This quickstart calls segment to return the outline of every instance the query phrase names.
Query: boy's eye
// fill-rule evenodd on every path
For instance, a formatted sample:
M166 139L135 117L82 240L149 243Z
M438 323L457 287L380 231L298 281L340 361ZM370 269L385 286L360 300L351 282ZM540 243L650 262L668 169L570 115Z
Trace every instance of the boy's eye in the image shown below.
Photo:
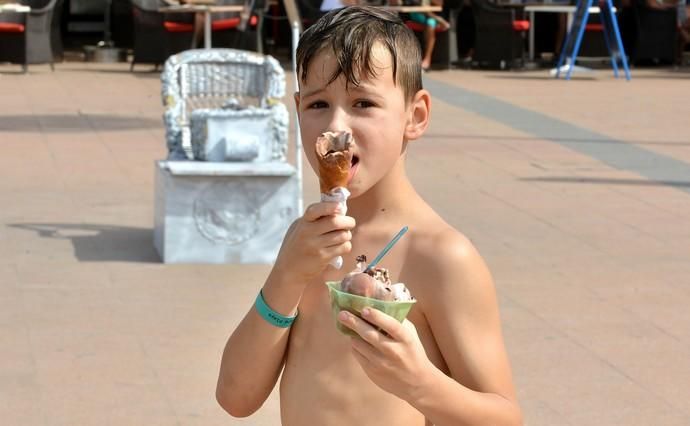
M368 108L376 106L373 102L366 100L358 100L355 104L354 106L357 108Z
M322 101L316 101L309 104L308 108L311 109L319 109L328 107L328 105L326 102Z

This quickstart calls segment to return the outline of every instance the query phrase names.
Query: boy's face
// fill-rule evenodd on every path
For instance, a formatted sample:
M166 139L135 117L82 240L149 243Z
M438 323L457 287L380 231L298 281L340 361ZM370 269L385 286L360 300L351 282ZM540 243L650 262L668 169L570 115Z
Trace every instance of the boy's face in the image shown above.
M342 75L330 85L326 85L336 68L335 55L329 50L325 49L312 59L307 74L307 82L301 82L300 92L295 95L305 153L313 169L318 171L318 164L314 150L314 146L318 136L327 131L349 131L353 136L355 145L352 171L348 186L353 198L364 193L382 179L393 167L400 158L407 138L406 129L411 118L411 107L406 104L403 90L395 84L392 73L392 59L389 52L378 44L372 50L372 61L377 72L375 76L368 78L361 76L359 87L350 85L346 91L346 81Z

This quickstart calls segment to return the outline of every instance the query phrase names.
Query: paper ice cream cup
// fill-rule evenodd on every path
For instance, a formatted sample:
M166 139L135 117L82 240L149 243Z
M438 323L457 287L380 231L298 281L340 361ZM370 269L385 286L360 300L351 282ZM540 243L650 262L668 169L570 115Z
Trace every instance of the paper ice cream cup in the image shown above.
M376 309L389 315L401 322L406 318L413 305L416 303L416 300L404 301L385 301L351 294L340 290L340 281L329 281L325 283L328 287L332 313L336 323L336 328L344 334L351 336L356 336L356 333L339 322L337 318L340 311L345 310L361 318L361 311L366 307Z

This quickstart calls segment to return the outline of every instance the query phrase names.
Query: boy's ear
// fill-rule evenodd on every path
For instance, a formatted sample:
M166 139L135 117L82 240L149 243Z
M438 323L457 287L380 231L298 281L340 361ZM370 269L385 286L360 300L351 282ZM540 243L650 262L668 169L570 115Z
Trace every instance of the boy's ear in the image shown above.
M405 136L407 140L414 140L420 138L428 127L430 112L430 106L431 100L429 92L423 89L417 92L410 103L408 121L405 131Z

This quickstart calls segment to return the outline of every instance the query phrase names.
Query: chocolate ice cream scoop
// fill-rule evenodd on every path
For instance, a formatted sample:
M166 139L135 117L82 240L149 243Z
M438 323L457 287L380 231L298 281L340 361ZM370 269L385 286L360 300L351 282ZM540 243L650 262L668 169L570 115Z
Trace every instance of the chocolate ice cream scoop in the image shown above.
M336 328L345 335L358 337L357 333L336 319L341 311L347 311L359 317L363 309L368 308L379 310L401 322L405 319L416 301L411 295L403 283L391 284L388 271L383 268L368 268L365 255L357 256L357 267L350 273L345 276L342 281L326 281L333 314L336 321Z
M350 294L366 297L384 301L394 301L394 293L392 287L383 283L367 273L354 273L345 277L341 283L341 290Z
M411 295L403 283L392 284L390 279L388 270L384 268L378 268L368 269L366 266L366 257L362 255L357 258L357 268L342 279L340 286L340 290L350 294L371 298L384 301L411 300Z
M378 282L370 275L361 272L349 274L341 281L341 290L347 293L367 297L374 298L377 292Z

